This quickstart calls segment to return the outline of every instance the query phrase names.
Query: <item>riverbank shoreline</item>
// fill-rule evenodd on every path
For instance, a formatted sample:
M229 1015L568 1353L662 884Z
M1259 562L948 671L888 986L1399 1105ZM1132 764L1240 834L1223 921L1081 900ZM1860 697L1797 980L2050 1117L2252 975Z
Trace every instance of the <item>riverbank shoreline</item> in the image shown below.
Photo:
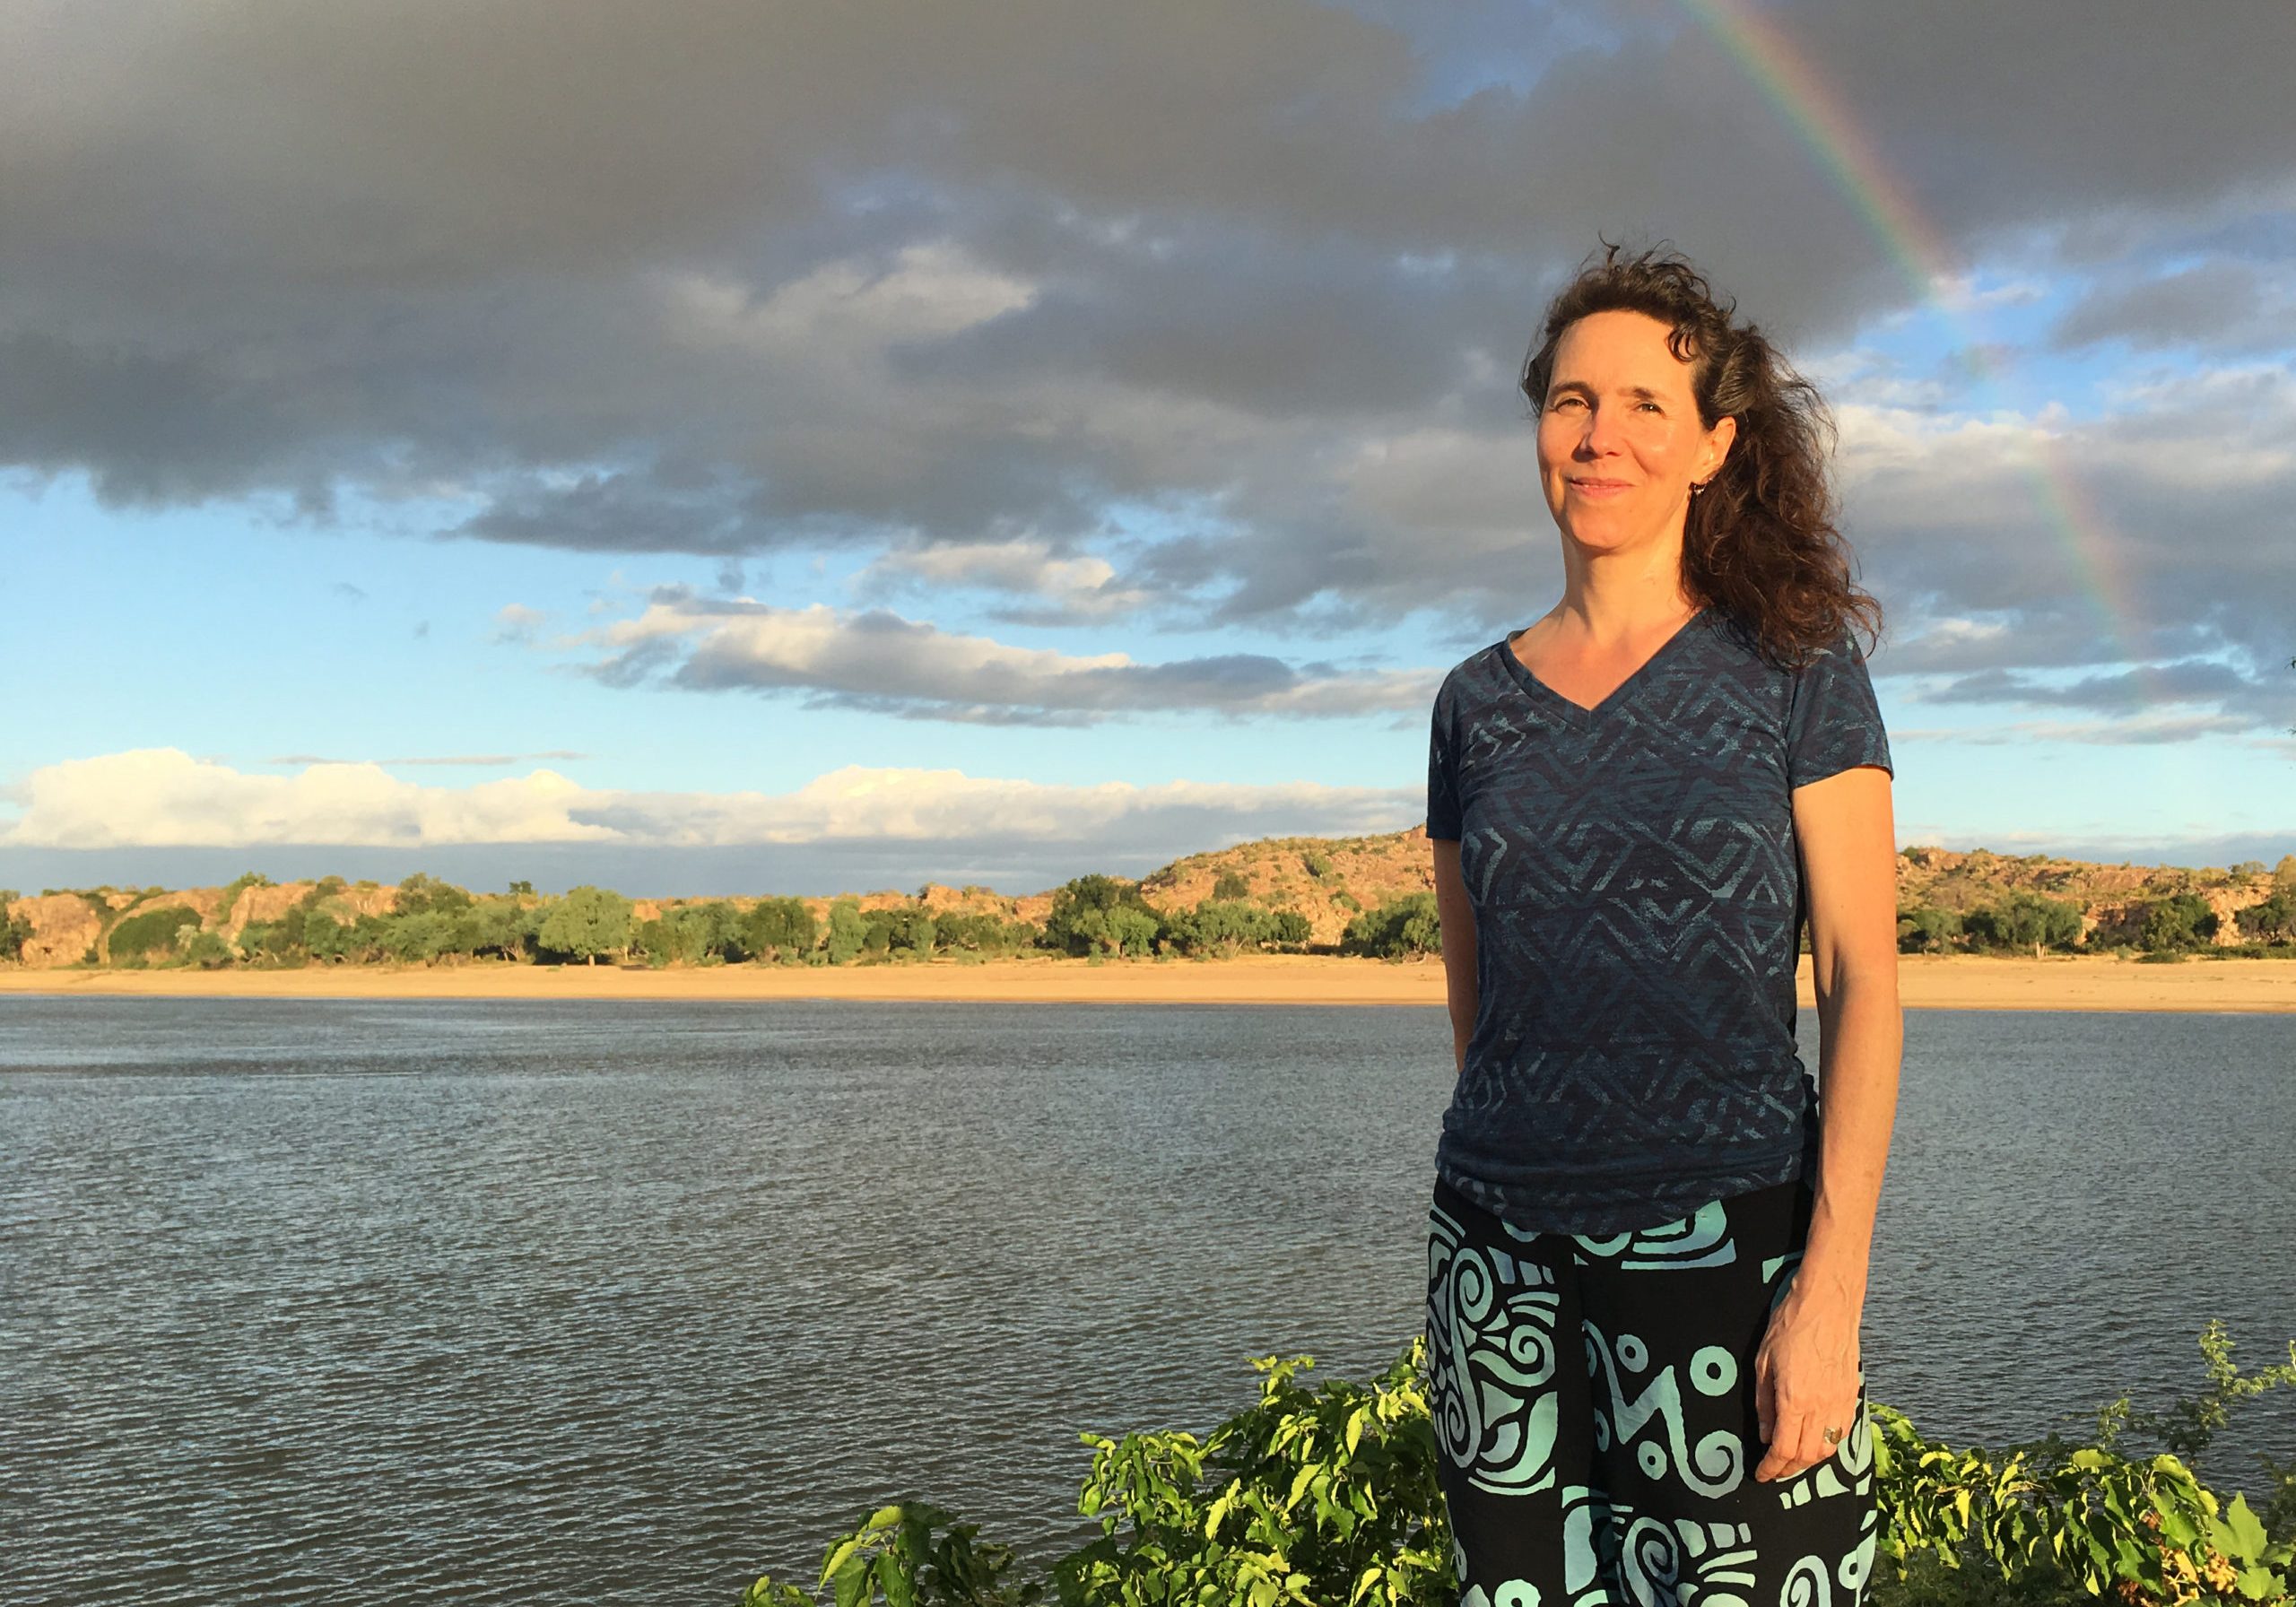
M843 967L723 967L662 969L481 963L446 967L309 967L295 970L0 970L0 995L382 999L616 999L657 1001L794 1001L1441 1006L1446 982L1439 960L1390 962L1316 955L1270 955L1208 961L1138 960L1100 963L1046 957ZM2153 964L2108 957L2051 956L2045 959L1908 955L1900 959L1900 995L1904 1008L2296 1012L2296 960L2242 960ZM1809 958L1796 970L1801 1007L1814 1007Z

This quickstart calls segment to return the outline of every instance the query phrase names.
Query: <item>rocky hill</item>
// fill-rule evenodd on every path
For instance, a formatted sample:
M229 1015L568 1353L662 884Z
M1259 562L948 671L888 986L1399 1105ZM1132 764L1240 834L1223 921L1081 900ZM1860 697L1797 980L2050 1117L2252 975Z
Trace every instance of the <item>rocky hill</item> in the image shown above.
M2095 864L2047 856L2008 856L1988 851L1914 847L1900 851L1897 866L1899 908L1927 906L1963 914L2020 891L2063 900L2081 909L2083 939L2106 942L2134 942L2148 903L2179 893L2196 894L2218 915L2217 944L2239 942L2233 912L2271 898L2275 883L2271 871ZM1432 887L1431 852L1422 828L1368 837L1267 838L1185 856L1150 873L1137 883L1144 898L1157 908L1195 907L1222 885L1269 908L1297 909L1308 918L1314 944L1335 944L1354 915ZM22 965L43 968L109 962L109 937L124 919L178 908L196 916L198 928L230 939L250 922L274 921L312 891L314 882L219 888L53 890L5 902L4 916L22 923ZM864 909L921 905L935 913L981 912L1041 924L1051 910L1054 889L1013 897L982 886L929 883L914 892L883 889L856 895ZM334 890L318 909L338 920L393 912L399 899L396 887L363 882ZM665 908L708 899L641 898L633 901L638 920L655 918ZM831 899L810 896L804 901L825 922ZM744 909L759 901L757 895L727 895L727 901Z

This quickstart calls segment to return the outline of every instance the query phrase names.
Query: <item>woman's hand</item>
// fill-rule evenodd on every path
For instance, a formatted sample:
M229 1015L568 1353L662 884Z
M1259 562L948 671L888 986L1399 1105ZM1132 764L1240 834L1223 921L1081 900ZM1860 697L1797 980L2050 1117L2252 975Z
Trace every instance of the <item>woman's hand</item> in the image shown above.
M1768 1451L1753 1474L1757 1480L1787 1480L1832 1456L1838 1448L1823 1438L1828 1428L1839 1429L1846 1439L1853 1425L1860 1389L1859 1332L1863 1301L1851 1293L1807 1285L1797 1278L1773 1313L1756 1359L1755 1384L1759 1430Z

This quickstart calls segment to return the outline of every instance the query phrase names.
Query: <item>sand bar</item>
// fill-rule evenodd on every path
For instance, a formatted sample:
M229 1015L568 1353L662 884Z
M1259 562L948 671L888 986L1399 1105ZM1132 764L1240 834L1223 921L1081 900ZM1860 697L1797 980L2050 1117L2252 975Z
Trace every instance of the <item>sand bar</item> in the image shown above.
M1263 956L1230 960L1089 962L1050 959L823 968L729 967L683 969L472 964L439 968L308 968L300 970L137 971L14 970L0 972L0 995L349 998L595 998L661 1000L899 1000L935 1002L1441 1005L1446 994L1440 961L1390 963L1323 956ZM2153 964L2100 957L2005 958L1907 956L1900 963L1900 998L1906 1008L1943 1008L2296 1012L2296 960L2249 960ZM1806 956L1796 978L1803 1008L1814 1005Z

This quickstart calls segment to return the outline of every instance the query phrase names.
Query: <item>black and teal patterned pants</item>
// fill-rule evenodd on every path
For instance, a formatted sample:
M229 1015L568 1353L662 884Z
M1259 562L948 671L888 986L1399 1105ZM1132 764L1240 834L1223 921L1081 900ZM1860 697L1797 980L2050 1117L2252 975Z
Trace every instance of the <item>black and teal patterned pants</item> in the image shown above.
M1754 1363L1772 1309L1787 1290L1806 1240L1813 1196L1799 1180L1708 1204L1675 1222L1611 1237L1526 1233L1504 1224L1439 1180L1430 1220L1428 1333L1439 1463L1465 1607L1587 1607L1592 1603L1665 1603L1669 1607L1835 1607L1861 1601L1874 1557L1877 1522L1866 1394L1832 1457L1787 1481L1754 1481L1762 1455L1754 1396Z

